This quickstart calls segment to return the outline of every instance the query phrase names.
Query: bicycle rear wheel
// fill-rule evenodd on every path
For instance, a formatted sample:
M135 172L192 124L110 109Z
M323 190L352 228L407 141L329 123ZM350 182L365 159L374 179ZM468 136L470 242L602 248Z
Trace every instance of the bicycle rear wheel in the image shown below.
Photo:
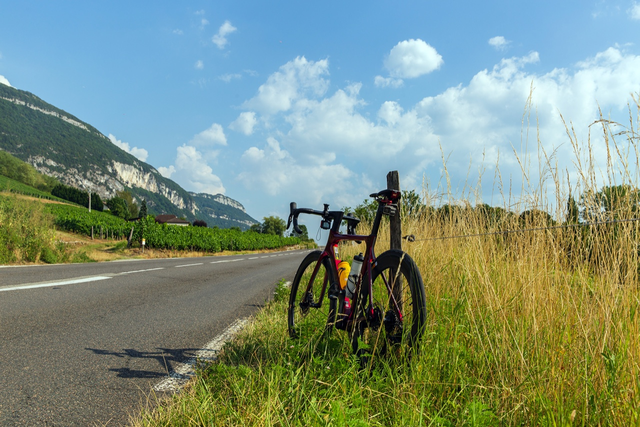
M373 306L369 305L368 277L366 271L363 280L360 295L357 302L358 316L352 332L352 349L360 358L363 365L367 364L370 359L385 355L393 357L404 358L417 348L418 341L424 330L426 319L426 302L424 286L420 273L414 261L405 253L399 250L389 250L379 256L372 271L372 292Z
M324 336L330 334L335 323L337 300L328 298L328 292L332 283L337 283L334 270L331 266L331 260L326 258L318 265L322 251L313 251L307 255L300 265L291 286L291 290L288 311L288 328L290 336L314 345ZM313 276L316 266L319 270Z

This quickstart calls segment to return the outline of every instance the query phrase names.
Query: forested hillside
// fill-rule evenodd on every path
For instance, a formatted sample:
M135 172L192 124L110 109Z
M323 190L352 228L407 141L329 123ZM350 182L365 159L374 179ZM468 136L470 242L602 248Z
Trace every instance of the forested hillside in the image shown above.
M153 167L119 148L95 128L66 112L47 103L31 93L0 84L0 149L5 151L35 167L39 171L67 185L86 191L91 190L106 200L123 191L129 191L139 203L145 201L151 214L169 213L193 221L197 219L203 220L210 226L225 228L236 226L246 230L256 221L241 209L221 203L207 197L197 197L203 207L199 206L193 196L173 181L164 177Z

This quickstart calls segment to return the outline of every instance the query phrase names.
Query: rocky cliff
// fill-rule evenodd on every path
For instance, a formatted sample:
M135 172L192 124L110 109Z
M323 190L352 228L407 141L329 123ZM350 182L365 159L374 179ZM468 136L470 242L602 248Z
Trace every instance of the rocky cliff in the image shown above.
M138 201L145 200L151 213L169 213L185 217L190 220L203 219L211 226L227 227L238 226L244 229L257 222L247 214L241 203L221 194L216 195L189 193L173 181L164 177L153 167L122 150L96 129L73 116L43 101L33 94L0 84L0 148L31 164L42 173L56 177L59 181L83 190L92 190L105 199L112 198L118 191L129 190Z

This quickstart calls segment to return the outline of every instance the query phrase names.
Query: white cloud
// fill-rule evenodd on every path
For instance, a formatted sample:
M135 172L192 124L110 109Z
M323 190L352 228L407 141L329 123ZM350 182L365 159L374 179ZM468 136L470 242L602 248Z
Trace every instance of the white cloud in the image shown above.
M218 77L221 80L227 83L228 83L235 79L239 79L243 76L241 74L235 73L233 74L225 74Z
M166 178L171 178L171 177L175 171L175 167L172 165L167 168L168 167L158 167L157 169L162 176Z
M234 27L227 19L219 29L217 34L213 36L212 41L220 49L224 49L228 42L227 35L235 32L238 28Z
M257 123L256 115L255 112L242 112L238 117L238 118L229 125L229 128L235 131L240 132L246 135L250 135L252 134Z
M390 78L392 77L387 78L380 76L376 76L374 80L374 83L376 87L387 87L398 88L402 86L403 86L404 82L402 79Z
M510 41L508 41L502 36L497 36L490 39L489 39L488 43L496 49L501 51L506 49L506 48L510 43Z
M190 191L201 192L212 194L224 193L225 189L219 177L213 173L212 169L206 162L202 153L198 151L195 147L187 145L183 145L177 148L177 153L175 162L175 166L170 166L169 169L173 167L174 171L172 175L172 179L178 182L184 187Z
M174 29L172 33L178 35L184 35L183 30L179 29Z
M142 161L146 161L148 155L148 151L142 148L134 147L130 147L129 143L120 141L113 135L109 133L108 137L111 142L118 147Z
M5 76L0 75L0 84L3 84L7 86L12 87L8 80L4 77Z
M269 138L264 148L250 147L242 156L241 161L246 171L240 173L238 177L248 188L264 191L269 195L275 195L285 193L293 195L305 194L304 200L316 205L326 201L325 197L331 194L338 203L342 202L344 207L349 201L349 195L346 190L350 187L349 182L355 175L343 165L313 164L300 164L286 151L281 148L279 142L273 138Z
M258 94L243 105L247 108L256 110L264 114L273 114L291 109L294 103L310 95L316 97L323 96L328 88L328 81L322 77L328 74L328 60L312 61L307 61L305 57L299 57L280 67L279 71L269 76L266 83L258 87Z
M209 26L209 21L207 19L203 18L204 19L201 19L200 25L200 29L204 29L208 24Z
M222 126L216 123L214 123L207 129L194 136L190 143L198 146L212 147L210 146L218 145L227 146L227 140Z
M385 66L390 73L391 77L400 78L415 78L431 72L438 69L443 63L442 56L431 46L422 40L418 39L411 39L400 42L392 48L388 56L385 61Z
M227 145L227 140L221 125L214 123L207 129L195 135L188 144L184 144L177 148L174 164L167 167L159 167L158 171L164 176L172 179L189 191L203 192L211 194L224 193L225 189L220 178L215 174L207 162L216 160L218 153L213 147Z
M628 13L631 18L632 19L636 20L640 20L640 3L636 2L634 2L632 6L628 11Z
M519 188L520 167L513 153L514 146L526 162L537 157L538 135L542 146L550 155L555 149L559 168L572 168L573 155L560 115L573 124L581 140L586 140L590 124L597 119L599 106L606 114L624 114L629 95L640 90L640 56L625 53L617 48L610 48L567 69L555 69L543 74L528 72L527 67L541 60L536 51L522 57L505 58L491 69L478 72L468 84L452 87L435 96L426 97L414 105L402 105L396 101L382 102L372 118L366 111L369 107L360 94L361 84L352 84L327 95L328 63L321 66L303 58L287 63L267 79L256 97L245 103L255 106L256 120L261 120L260 113L269 115L271 136L263 147L257 145L246 150L242 157L240 179L248 188L258 188L272 194L291 194L291 200L316 204L330 200L352 206L363 199L377 177L395 169L400 170L404 187L421 186L423 175L437 182L442 173L441 157L444 152L454 191L462 188L484 164L490 171L499 157L501 170L507 186L511 182ZM307 82L316 82L305 89L297 73L306 67L317 70ZM596 158L606 158L601 146L595 145ZM520 142L527 137L527 123L530 119L529 147ZM486 172L487 179L493 179L494 172ZM526 112L530 96L532 109Z
M194 68L200 70L204 69L204 64L202 60L198 60L194 65Z

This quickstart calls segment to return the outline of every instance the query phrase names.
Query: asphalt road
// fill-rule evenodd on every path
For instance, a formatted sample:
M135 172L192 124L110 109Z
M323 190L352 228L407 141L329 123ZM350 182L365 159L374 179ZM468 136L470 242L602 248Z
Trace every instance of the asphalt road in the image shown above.
M27 267L0 267L0 426L124 425L149 398L153 385L161 381L179 363L193 357L196 351L219 334L236 319L248 316L260 308L272 295L276 283L283 278L291 280L306 251L224 257L189 258Z

